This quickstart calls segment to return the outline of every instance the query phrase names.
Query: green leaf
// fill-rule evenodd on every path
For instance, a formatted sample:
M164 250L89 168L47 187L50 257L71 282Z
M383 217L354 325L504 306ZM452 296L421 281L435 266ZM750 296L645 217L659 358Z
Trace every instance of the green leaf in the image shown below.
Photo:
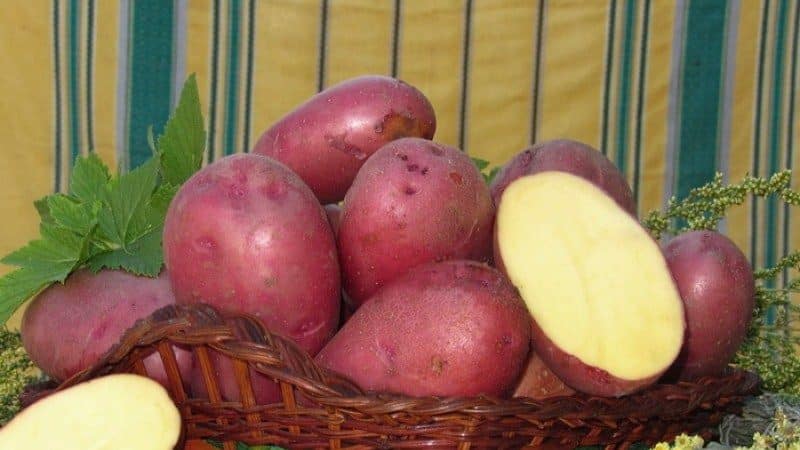
M89 203L79 203L70 197L63 194L56 194L47 197L47 205L53 222L66 229L82 235L87 235L92 231L97 223L97 215L102 206L100 200L95 200Z
M490 162L479 158L474 157L470 157L475 165L478 169L480 171L482 171L487 168L490 164Z
M54 266L49 270L37 270L26 268L18 269L0 278L0 323L6 323L13 313L28 300L50 284L55 281L63 280L70 272L72 267L60 267Z
M123 247L130 241L138 237L148 231L146 221L148 214L149 200L155 189L158 179L158 159L151 158L136 169L112 181L105 193L107 207L100 211L98 215L98 224L102 235L113 243Z
M161 184L151 198L151 205L152 209L155 213L159 214L163 223L163 219L166 215L169 206L172 200L179 190L180 187L169 184Z
M78 236L66 230L50 224L41 224L40 231L42 238L31 242L3 258L0 262L7 264L36 270L41 269L49 269L55 265L72 266L78 261L84 248L86 239Z
M103 269L122 269L137 275L155 277L159 275L163 264L162 239L163 228L159 226L124 247L93 255L86 263L92 271L97 272Z
M85 157L77 158L71 174L70 189L70 193L82 201L90 203L101 198L103 190L111 178L108 167L102 161L95 153L91 153Z
M161 156L162 172L166 181L172 185L179 186L184 182L202 166L206 135L196 79L192 74L184 84L177 107L165 125L164 133L158 138L157 147Z
M40 217L41 222L53 222L48 205L48 196L47 196L35 201L34 200L34 205Z

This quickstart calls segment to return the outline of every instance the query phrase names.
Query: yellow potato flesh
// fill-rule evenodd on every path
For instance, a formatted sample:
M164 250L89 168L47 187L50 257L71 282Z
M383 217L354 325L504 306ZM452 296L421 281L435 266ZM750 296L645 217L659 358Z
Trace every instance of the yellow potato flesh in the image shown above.
M76 385L40 400L24 410L0 430L0 450L172 450L179 438L181 425L180 414L164 388L156 382L142 376L127 374L107 376Z
M675 360L683 342L684 318L682 302L659 247L642 226L596 186L576 176L561 172L546 172L518 179L507 188L500 203L497 220L499 252L509 278L519 290L538 326L563 351L576 357L585 364L602 369L619 379L638 380L660 373Z

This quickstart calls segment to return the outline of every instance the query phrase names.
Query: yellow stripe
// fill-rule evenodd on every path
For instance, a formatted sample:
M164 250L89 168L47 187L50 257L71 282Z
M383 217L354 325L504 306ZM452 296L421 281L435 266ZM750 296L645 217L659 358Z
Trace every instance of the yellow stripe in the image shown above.
M437 130L433 140L452 146L458 145L461 74L464 4L463 0L443 0L439 1L403 1L403 26L401 40L399 77L420 89L432 101L437 117Z
M391 42L392 34L393 2L387 1L377 2L373 0L338 0L330 2L328 21L328 62L325 85L330 86L346 79L365 74L389 74L391 66Z
M663 178L666 172L666 150L669 90L673 37L672 33L675 15L675 7L671 2L653 1L651 7L649 38L650 42L647 52L647 67L643 117L641 170L640 174L639 205L640 216L645 216L649 211L662 208L664 189Z
M119 57L118 49L119 35L119 5L113 2L96 1L95 31L96 37L93 42L94 46L94 81L93 85L94 117L93 124L95 140L95 151L111 168L116 167L116 110L118 65Z
M605 52L608 16L607 2L548 2L544 47L543 74L540 96L542 94L540 141L562 137L567 137L581 141L596 147L600 146L602 118L602 94L604 74L603 59ZM621 23L623 17L618 14L617 23ZM616 44L621 40L619 36L615 38ZM614 129L611 122L608 129ZM619 47L614 54L620 52Z
M738 181L751 171L753 154L754 124L759 44L761 13L761 2L742 1L737 32L735 76L736 82L733 89L730 161L728 174L731 181ZM752 202L748 201L744 206L730 210L727 221L728 225L727 234L746 253L750 245L750 218Z
M267 128L316 92L317 72L319 16L319 2L279 1L259 3L256 13L253 92L252 103L252 131L254 142Z
M187 76L192 73L196 74L200 98L207 130L209 123L210 97L210 73L211 51L210 43L211 37L211 0L194 0L187 2L186 53L186 68Z
M534 31L537 15L537 2L526 0L505 1L501 0L475 2L472 44L468 120L469 154L501 165L529 144L528 131L530 127L533 75ZM513 65L507 61L514 61Z
M54 110L53 61L52 6L51 2L40 1L36 2L11 2L3 6L3 18L7 24L25 24L25 26L0 26L0 54L5 55L6 61L13 61L13 69L0 71L0 98L17 100L0 102L0 117L4 117L4 126L0 127L0 140L3 144L2 155L3 162L0 166L0 203L2 210L13 217L3 222L0 252L3 256L38 236L38 217L32 202L51 192L53 184L54 150ZM8 323L13 328L18 327L21 314L16 314ZM0 264L0 276L9 273L11 267Z

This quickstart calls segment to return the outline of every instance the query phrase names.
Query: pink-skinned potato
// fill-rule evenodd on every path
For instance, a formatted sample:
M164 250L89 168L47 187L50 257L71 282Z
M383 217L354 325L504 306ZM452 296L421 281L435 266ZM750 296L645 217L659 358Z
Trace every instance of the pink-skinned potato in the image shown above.
M417 266L385 286L357 310L350 319L316 357L318 364L346 376L367 391L398 393L411 396L472 396L482 394L507 397L520 374L529 351L530 335L530 316L514 288L497 270L479 262L463 260L451 260Z
M486 183L470 158L463 152L453 147L418 138L403 138L389 143L374 153L359 172L345 199L337 237L344 287L354 306L358 307L381 287L413 267L428 262L452 259L490 260L492 248L491 237L495 209Z
M636 216L636 206L631 188L624 175L602 152L582 142L568 139L555 139L538 143L517 153L503 166L492 180L491 191L495 204L499 204L503 193L508 185L519 177L546 171L564 171L583 178L601 188L625 210Z
M306 184L286 166L270 158L253 154L238 154L222 158L198 171L182 186L171 203L166 216L163 239L165 261L177 302L181 304L206 303L225 313L244 313L254 315L270 329L293 339L307 352L315 354L332 335L338 323L340 298L340 273L334 236L323 208Z
M676 359L683 343L685 327L683 304L659 245L639 221L596 185L583 178L564 171L547 171L515 179L505 190L496 218L497 248L503 262L503 271L520 293L532 317L532 349L561 381L574 390L595 396L618 397L644 389L658 380Z
M102 270L95 274L87 269L80 269L69 276L63 284L56 283L34 298L24 312L20 329L23 345L33 362L46 374L58 381L62 381L91 366L112 347L135 322L146 317L158 309L175 303L167 275L163 273L157 278L138 276L119 270ZM165 386L170 385L160 357L157 353L147 357L144 362L148 375ZM192 362L192 354L188 349L173 347L183 382L188 381Z
M531 351L527 362L523 371L523 375L516 385L514 390L513 397L525 397L535 399L544 399L553 397L574 395L575 391L569 387L548 368L542 360L535 352Z
M404 137L432 138L436 128L435 112L429 100L417 88L397 79L380 75L366 75L349 79L328 88L310 98L266 130L258 140L251 152L272 157L284 163L297 173L311 188L323 204L341 201L361 166L375 151L387 142Z
M684 345L678 358L666 376L667 379L691 380L705 376L718 376L728 367L745 338L752 318L755 305L755 286L753 270L746 256L730 238L718 232L708 230L685 232L668 241L664 247L665 257L683 299L687 325Z

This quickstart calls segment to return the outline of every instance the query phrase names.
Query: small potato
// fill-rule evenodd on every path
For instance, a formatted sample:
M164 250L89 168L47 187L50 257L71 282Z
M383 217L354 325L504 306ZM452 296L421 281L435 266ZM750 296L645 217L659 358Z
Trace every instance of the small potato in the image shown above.
M136 321L144 318L162 307L176 303L171 291L167 274L163 273L157 278L140 277L126 272L115 270L103 270L95 274L87 269L81 269L70 275L63 284L54 284L35 298L25 311L21 325L21 334L23 345L33 362L46 374L60 382L96 363L105 352L109 350ZM158 353L144 359L145 366L150 376L165 385L169 383ZM191 367L192 355L190 351L175 347L176 358L184 381L188 380Z
M266 130L253 148L252 152L274 158L290 167L310 186L321 203L334 203L342 200L361 166L380 147L390 141L404 137L432 138L436 128L435 113L429 100L415 87L394 78L377 75L369 75L349 79L318 93Z
M691 231L679 235L668 242L663 251L684 303L687 326L684 345L675 363L666 376L683 380L690 380L705 376L720 375L732 360L744 340L753 315L755 287L753 271L747 258L732 240L716 231Z
M529 351L530 335L530 315L515 290L498 271L484 264L462 259L418 266L388 284L359 308L316 358L318 364L347 376L367 391L391 392L414 396L439 396L508 395L519 376Z
M491 235L495 209L485 181L469 157L458 149L419 138L404 138L392 142L378 150L361 169L345 199L339 228L338 241L344 288L357 308L383 285L418 264L449 259L467 259L487 261L491 258Z
M545 171L564 171L583 178L591 182L603 190L625 210L636 216L636 207L632 191L625 177L613 163L599 151L584 143L566 139L558 139L539 143L516 154L509 162L504 165L492 181L491 191L495 204L499 204L502 194L511 182L524 175L530 175Z
M164 226L164 256L177 302L182 304L207 303L226 313L245 313L255 315L270 329L293 339L310 354L316 353L333 334L339 319L340 273L334 236L324 210L306 184L287 167L270 158L252 154L237 154L220 159L197 172L182 186L170 205Z

